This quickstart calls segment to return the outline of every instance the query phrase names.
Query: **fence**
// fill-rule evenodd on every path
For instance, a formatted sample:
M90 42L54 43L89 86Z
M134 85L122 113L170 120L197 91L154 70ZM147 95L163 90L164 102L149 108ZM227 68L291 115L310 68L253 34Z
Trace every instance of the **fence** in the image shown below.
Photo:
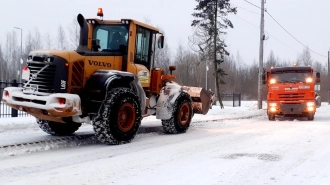
M222 101L232 101L232 103L233 107L240 107L241 105L241 93L222 93L221 96Z
M20 117L31 116L25 112L19 111L15 109L13 109L6 105L2 102L2 97L4 88L9 87L22 87L23 83L17 83L16 79L11 82L0 82L0 114L0 118L9 117Z

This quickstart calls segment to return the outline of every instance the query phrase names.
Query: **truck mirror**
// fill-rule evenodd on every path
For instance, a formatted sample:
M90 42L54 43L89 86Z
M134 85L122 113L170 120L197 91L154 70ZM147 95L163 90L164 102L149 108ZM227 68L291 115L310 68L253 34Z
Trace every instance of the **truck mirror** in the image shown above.
M162 35L161 34L158 38L158 48L163 48L164 46L164 36Z
M316 72L316 77L315 82L318 83L320 82L320 72Z

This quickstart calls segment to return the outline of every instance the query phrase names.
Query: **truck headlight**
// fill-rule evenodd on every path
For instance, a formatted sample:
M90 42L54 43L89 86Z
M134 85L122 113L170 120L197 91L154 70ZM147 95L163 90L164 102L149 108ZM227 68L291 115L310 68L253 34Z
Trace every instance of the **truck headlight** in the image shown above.
M272 107L276 107L277 105L277 103L269 103L269 106Z
M307 107L307 110L310 111L314 111L314 107Z
M307 106L310 107L315 105L315 102L307 102Z
M272 78L271 80L270 78L270 84L275 84L276 83L276 79Z
M313 79L311 77L307 77L309 78L306 78L306 82L309 83L313 82Z
M276 112L276 107L271 107L270 110L272 112Z

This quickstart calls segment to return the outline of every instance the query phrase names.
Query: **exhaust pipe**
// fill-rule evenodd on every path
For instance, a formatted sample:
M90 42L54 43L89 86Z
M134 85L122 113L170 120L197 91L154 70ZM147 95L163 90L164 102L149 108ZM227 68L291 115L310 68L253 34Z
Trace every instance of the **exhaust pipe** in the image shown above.
M80 34L79 45L77 49L76 50L77 52L81 52L88 51L88 46L87 48L88 42L88 30L89 32L87 22L83 16L82 14L78 14L77 19L78 22L80 26Z

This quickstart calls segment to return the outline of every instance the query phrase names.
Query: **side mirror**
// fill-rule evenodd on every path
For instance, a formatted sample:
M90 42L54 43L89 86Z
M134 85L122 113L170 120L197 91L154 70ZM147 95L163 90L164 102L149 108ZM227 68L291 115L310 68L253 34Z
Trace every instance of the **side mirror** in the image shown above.
M98 39L93 39L92 42L92 51L99 51L100 45L100 40Z
M176 66L169 66L170 73L172 76L172 71L176 70Z
M318 83L320 82L320 72L316 72L316 77L315 82Z
M162 35L161 34L158 38L158 48L163 48L164 46L164 36Z

